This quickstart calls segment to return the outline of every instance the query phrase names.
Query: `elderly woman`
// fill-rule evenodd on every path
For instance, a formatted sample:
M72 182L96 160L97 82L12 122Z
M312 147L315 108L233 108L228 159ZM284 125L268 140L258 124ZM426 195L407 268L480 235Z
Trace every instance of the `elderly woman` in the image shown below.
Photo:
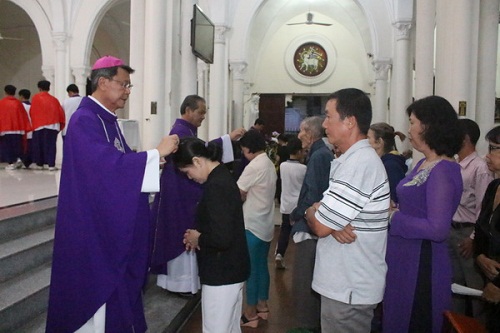
M463 133L459 124L457 115L450 103L442 97L430 96L414 102L406 109L410 119L409 138L413 148L421 152L425 157L417 163L415 167L398 185L396 189L399 201L399 207L392 207L390 215L390 225L386 258L388 268L384 301L383 332L441 332L443 311L451 307L451 290L452 272L446 240L448 236L452 217L459 204L463 187L459 165L452 158L459 150L463 141Z
M395 131L393 127L386 123L376 123L371 125L368 131L367 136L370 144L375 150L381 159L386 170L389 182L391 195L391 200L394 202L398 202L396 192L396 187L400 181L404 178L408 168L406 164L406 158L397 151L395 140L395 136L397 136L403 141L406 137L403 133Z
M483 298L490 303L486 305L486 323L487 327L490 332L500 332L500 307L499 305L500 299L500 210L499 206L500 200L500 179L495 179L489 185L484 196L480 215L477 221L475 229L474 250L474 255L477 263L486 279L486 285L483 294ZM486 156L488 168L495 173L497 177L500 175L500 125L487 132L486 139L489 143L489 152Z

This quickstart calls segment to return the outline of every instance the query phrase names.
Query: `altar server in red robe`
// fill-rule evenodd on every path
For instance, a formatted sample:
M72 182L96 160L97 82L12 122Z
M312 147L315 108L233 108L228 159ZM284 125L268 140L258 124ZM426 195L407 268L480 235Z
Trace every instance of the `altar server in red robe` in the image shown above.
M60 131L64 129L65 125L65 115L60 103L55 97L49 94L50 86L50 81L43 80L38 82L39 93L35 94L32 99L32 104L30 110L30 115L34 131L32 142L33 160L36 164L38 169L43 169L44 165L48 165L50 171L56 170L55 166L56 154L56 146L57 136Z
M11 170L22 167L21 157L23 150L22 148L23 136L32 129L27 115L22 104L15 96L17 88L12 85L7 85L4 87L5 97L0 100L0 129L2 160L8 163L6 169Z

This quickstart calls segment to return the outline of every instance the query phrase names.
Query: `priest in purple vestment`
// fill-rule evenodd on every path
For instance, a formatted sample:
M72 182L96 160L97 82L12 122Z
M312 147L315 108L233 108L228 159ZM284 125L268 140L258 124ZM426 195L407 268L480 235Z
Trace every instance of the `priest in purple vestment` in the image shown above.
M116 110L124 107L131 91L130 74L135 71L118 58L107 56L96 61L91 73L92 95L84 98L70 121L64 144L63 157L54 244L52 271L46 332L117 332L145 332L147 328L143 307L141 290L146 280L150 235L149 192L159 191L159 170L160 158L176 150L179 138L175 135L164 137L156 149L138 153L133 152L126 143L117 123Z
M174 167L169 158L161 174L160 187L160 192L156 195L152 209L154 225L154 235L151 268L152 273L158 274L158 286L173 292L192 294L196 293L200 287L195 253L185 251L183 240L185 230L195 228L195 217L196 207L201 197L203 186L191 180L184 174ZM175 134L182 138L191 136L196 137L198 128L204 119L207 111L206 101L202 97L195 95L189 95L184 100L180 109L181 118L176 119L169 134ZM246 132L242 127L213 141L223 146L222 162L226 163L233 160L232 141L240 138Z

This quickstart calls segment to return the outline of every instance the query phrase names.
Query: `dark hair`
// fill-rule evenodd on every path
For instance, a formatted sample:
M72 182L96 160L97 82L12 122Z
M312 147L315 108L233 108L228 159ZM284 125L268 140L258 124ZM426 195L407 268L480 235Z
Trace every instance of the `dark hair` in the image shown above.
M49 81L45 80L42 80L37 83L37 87L43 91L49 91L51 83Z
M241 138L239 141L240 146L248 148L250 153L254 153L265 150L266 146L266 142L264 137L260 132L256 131L247 131Z
M500 126L497 126L493 128L486 134L485 139L488 141L490 141L496 144L500 144Z
M286 143L287 143L289 139L286 135L282 134L280 134L277 136L277 140L280 141L282 141Z
M75 84L70 84L66 89L67 92L79 93L79 89L77 85Z
M200 96L196 95L187 95L181 105L180 110L180 114L183 115L186 113L186 109L189 108L194 111L198 108L198 104L200 101L204 103L206 103L205 99Z
M464 119L459 119L459 122L463 132L464 132L464 136L468 135L471 142L474 146L475 146L478 141L480 137L480 129L477 123L471 119L463 118Z
M257 118L254 123L254 125L265 125L265 123L263 119L259 118Z
M96 91L98 87L98 82L101 77L102 77L106 78L110 80L115 76L116 76L118 72L118 68L122 68L130 74L134 73L136 71L127 65L121 65L119 66L110 67L106 68L102 68L96 69L91 72L90 81L91 79L91 91L92 93Z
M198 138L194 137L185 137L180 140L179 144L178 149L173 155L173 159L174 163L177 168L182 168L193 164L193 157L201 157L206 158L212 161L220 161L222 154L222 149L217 143L213 142L208 142L207 144L202 140Z
M429 96L418 100L409 105L406 111L409 117L412 113L422 124L423 128L422 138L431 149L435 151L438 155L445 155L452 158L454 154L458 153L462 146L464 137L464 133L459 123L457 114L452 106L445 98L438 96Z
M384 153L388 153L393 150L397 150L395 140L395 136L398 136L401 140L401 141L405 140L406 136L402 133L394 130L393 126L383 122L379 122L381 123L376 123L371 125L369 129L373 131L376 140L382 139L384 143L384 150L383 148Z
M366 94L366 93L361 90L354 88L347 88L336 91L328 97L328 100L336 99L336 108L341 120L345 119L347 117L354 116L357 122L360 132L366 135L370 125L372 117L372 108L370 100Z
M302 151L302 144L301 140L296 137L291 137L293 138L290 138L286 147L290 155L292 155L297 154L301 149Z
M31 92L27 89L21 89L18 93L18 95L24 97L25 99L29 99L31 95Z
M324 122L324 117L322 116L311 116L313 117L308 117L304 119L301 123L301 125L304 125L304 130L310 134L314 140L322 139L320 138L324 137L324 129L322 126L323 120Z
M17 88L15 86L11 85L6 85L4 88L5 93L6 93L11 96L15 95Z

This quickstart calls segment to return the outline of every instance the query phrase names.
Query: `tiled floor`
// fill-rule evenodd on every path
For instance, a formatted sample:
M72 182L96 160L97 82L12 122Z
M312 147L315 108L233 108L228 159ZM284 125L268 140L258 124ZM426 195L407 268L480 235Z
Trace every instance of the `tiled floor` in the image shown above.
M45 198L57 196L59 187L60 174L60 170L54 171L27 169L5 170L6 163L0 163L0 209L10 206L22 203L34 201Z

